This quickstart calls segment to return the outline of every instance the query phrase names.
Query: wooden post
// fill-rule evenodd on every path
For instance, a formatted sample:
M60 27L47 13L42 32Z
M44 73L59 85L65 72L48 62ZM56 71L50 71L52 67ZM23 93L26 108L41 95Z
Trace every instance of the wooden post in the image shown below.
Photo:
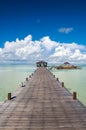
M62 87L64 87L64 82L62 82Z
M75 92L73 92L73 100L76 100L77 98L77 93Z
M26 77L26 81L28 81L28 77Z
M58 77L57 80L58 81L59 81Z
M11 93L8 93L8 100L11 100Z
M31 75L29 75L29 78L31 78Z
M55 75L52 76L55 78Z

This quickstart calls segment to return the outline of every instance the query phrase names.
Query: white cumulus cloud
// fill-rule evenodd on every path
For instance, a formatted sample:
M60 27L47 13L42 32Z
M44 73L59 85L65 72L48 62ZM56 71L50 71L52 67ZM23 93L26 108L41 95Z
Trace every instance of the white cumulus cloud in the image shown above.
M7 41L5 42L4 47L5 48L0 48L0 62L18 62L18 61L22 62L24 61L29 63L34 63L40 60L44 60L51 63L57 63L61 62L62 63L66 61L77 63L85 63L86 59L86 46L82 45L79 44L74 42L72 43L61 43L56 41L52 41L49 37L50 36L46 36L38 40L33 41L31 35L29 35L20 41L18 38L14 41L11 42Z
M67 28L63 27L61 28L60 29L59 27L58 32L67 34L73 31L73 28L71 27Z

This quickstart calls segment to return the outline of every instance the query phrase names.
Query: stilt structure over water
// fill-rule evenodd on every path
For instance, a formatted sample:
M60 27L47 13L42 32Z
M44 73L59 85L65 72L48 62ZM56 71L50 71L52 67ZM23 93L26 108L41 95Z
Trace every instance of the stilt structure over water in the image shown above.
M86 107L81 104L80 101L76 100L74 100L72 96L74 96L64 87L66 86L62 87L62 83L59 82L59 80L49 72L46 67L38 67L35 73L28 78L29 79L25 81L25 87L18 88L20 89L11 96L15 97L16 98L11 98L11 100L9 100L0 105L0 130L46 130L86 130Z
M47 62L44 61L40 61L36 63L37 67L47 67Z

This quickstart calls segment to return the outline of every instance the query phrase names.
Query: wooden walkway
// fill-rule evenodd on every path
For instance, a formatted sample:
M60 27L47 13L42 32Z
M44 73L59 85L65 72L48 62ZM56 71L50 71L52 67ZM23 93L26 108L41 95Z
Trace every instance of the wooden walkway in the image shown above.
M72 98L72 94L65 88L61 86L60 82L57 81L56 78L53 77L47 69L42 67L42 68L37 69L37 70L34 74L29 80L30 81L26 81L26 86L24 87L19 88L19 90L15 93L12 95L17 97L15 98L7 101L1 105L0 106L0 130L46 130L86 130L86 107L85 107L77 100L73 100Z

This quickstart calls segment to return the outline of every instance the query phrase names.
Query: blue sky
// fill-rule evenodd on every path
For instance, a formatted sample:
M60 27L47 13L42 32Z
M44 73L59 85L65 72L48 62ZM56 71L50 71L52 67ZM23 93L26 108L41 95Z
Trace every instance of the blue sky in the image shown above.
M62 47L62 44L72 44L74 43L78 45L85 46L82 48L85 48L86 44L86 0L0 0L0 44L1 52L3 48L4 50L4 52L0 55L4 55L5 51L5 49L7 54L7 49L6 51L5 47L7 40L12 46L12 41L16 42L16 38L20 39L20 41L24 39L26 37L30 35L31 35L32 39L30 40L33 41L37 40L38 42L42 40L39 39L45 38L47 35L51 41L59 42ZM81 54L86 53L86 50L78 48ZM56 52L55 48L54 48L47 54L52 54ZM4 56L1 56L2 60L3 59L2 57Z

